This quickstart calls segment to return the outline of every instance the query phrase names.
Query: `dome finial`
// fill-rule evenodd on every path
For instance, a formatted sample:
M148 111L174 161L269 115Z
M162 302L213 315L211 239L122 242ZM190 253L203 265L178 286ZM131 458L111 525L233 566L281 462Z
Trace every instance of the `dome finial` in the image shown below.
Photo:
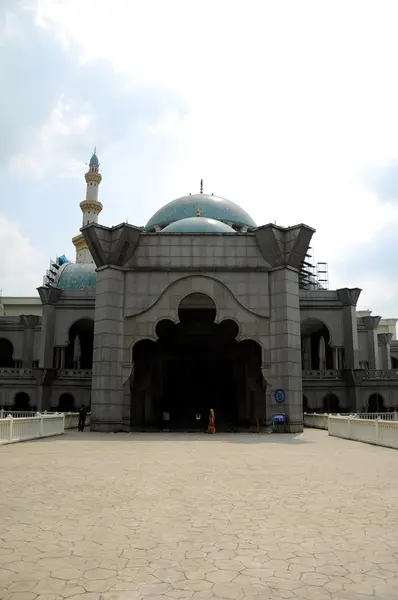
M203 194L203 179L201 179L200 182L200 194Z
M201 211L200 207L197 208L197 212L196 216L199 217L201 216Z

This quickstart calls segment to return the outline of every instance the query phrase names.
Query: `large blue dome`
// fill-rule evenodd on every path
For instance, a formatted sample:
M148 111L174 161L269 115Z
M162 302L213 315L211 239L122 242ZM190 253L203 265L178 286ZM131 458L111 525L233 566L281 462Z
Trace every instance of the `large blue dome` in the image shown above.
M190 217L173 222L163 229L162 232L169 233L236 233L234 229L228 225L220 221L213 219L199 216L197 217Z
M257 227L252 218L241 208L236 204L226 199L217 196L204 194L194 194L179 198L167 204L157 211L148 222L145 227L145 231L152 231L158 227L163 228L174 222L195 216L199 207L201 216L223 222L238 227Z

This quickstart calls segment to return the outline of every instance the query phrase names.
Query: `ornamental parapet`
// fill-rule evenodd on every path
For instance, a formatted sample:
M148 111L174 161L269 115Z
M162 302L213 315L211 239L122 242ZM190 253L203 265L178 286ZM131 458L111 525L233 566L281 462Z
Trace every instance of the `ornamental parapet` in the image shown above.
M398 370L365 370L363 373L363 379L369 380L376 379L378 380L383 379L398 379Z
M3 378L7 378L5 377L12 378L30 378L33 376L32 371L32 369L26 368L0 368L0 377Z
M322 380L320 379L339 380L343 378L342 370L304 370L302 373L302 379Z
M70 378L77 379L75 378L84 379L92 378L92 370L84 369L62 369L58 371L58 377L61 378Z

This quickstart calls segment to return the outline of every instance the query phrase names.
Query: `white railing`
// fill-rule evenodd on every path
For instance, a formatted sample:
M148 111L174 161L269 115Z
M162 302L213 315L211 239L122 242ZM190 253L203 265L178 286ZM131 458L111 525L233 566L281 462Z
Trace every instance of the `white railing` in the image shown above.
M65 429L74 429L78 428L79 417L79 413L65 413ZM86 416L85 424L85 428L86 427L90 425L91 414L89 412Z
M0 410L0 420L6 418L10 415L15 419L26 418L31 418L36 416L40 414L32 411L8 411ZM75 412L71 412L67 413L64 413L65 417L65 429L73 429L78 427L79 413ZM61 414L56 412L50 412L45 411L42 413L44 416L49 415ZM90 423L90 412L86 417L85 425L88 426Z
M25 418L37 416L35 411L7 411L2 409L1 411L0 409L0 419L6 418L10 415L14 418ZM48 413L51 414L53 413Z
M37 416L25 418L14 418L11 416L0 420L0 445L22 441L64 434L65 425L65 417L63 414L43 415L37 414Z
M327 413L321 414L315 414L317 413L310 414L304 413L303 422L304 426L307 427L322 429L327 430L328 428L328 420L329 416Z
M305 427L315 428L328 430L328 416L336 416L336 412L334 415L326 413L304 413L303 423ZM355 418L366 420L380 420L387 421L398 422L398 412L393 412L389 413L365 413L351 414L348 416Z
M398 421L398 412L394 411L396 412L384 413L358 413L352 416L354 416L360 418L360 419L373 420L379 419L389 421Z
M376 445L398 449L398 421L388 421L380 419L374 420L363 419L350 416L346 417L338 416L329 416L328 423L329 423L328 432L329 435L346 439L368 443Z

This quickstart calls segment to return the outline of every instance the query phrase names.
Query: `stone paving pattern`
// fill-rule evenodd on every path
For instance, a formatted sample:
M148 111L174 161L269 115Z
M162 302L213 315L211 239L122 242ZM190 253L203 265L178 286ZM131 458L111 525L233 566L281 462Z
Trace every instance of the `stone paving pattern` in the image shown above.
M398 451L328 437L324 431L307 430L301 435L218 434L214 436L179 434L68 434L62 437L0 447L0 600L82 600L259 599L351 600L398 600Z

